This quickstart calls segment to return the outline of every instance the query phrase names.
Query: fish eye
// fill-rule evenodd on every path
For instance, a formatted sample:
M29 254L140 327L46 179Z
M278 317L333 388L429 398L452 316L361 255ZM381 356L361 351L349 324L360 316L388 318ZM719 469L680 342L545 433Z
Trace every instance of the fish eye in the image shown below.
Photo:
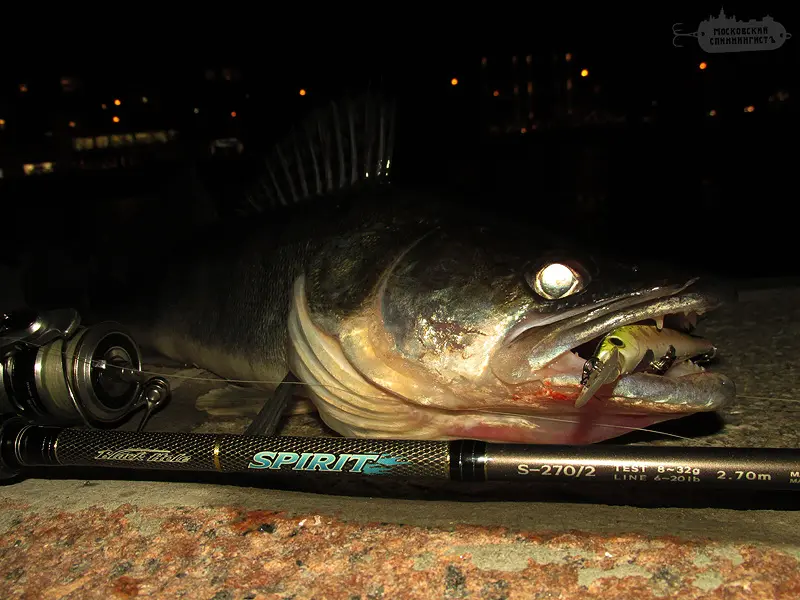
M562 263L550 263L541 268L536 274L533 279L532 286L537 294L549 300L555 300L563 298L582 291L585 285L585 278L574 269Z

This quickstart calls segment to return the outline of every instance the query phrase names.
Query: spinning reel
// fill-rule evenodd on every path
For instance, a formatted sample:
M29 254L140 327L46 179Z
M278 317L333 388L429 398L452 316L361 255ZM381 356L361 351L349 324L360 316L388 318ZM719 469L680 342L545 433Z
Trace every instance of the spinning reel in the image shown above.
M147 408L138 430L143 428L150 415L166 403L170 394L169 382L159 376L147 379L141 374L142 360L138 345L128 333L113 323L102 323L88 327L81 326L79 313L71 308L40 312L22 310L0 315L0 413L14 413L33 423L43 425L83 425L94 428L106 428L118 425L139 409Z

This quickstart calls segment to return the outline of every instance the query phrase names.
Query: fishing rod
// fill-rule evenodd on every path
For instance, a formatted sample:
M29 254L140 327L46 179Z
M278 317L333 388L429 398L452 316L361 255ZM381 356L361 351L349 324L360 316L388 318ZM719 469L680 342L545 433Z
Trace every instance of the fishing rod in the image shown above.
M800 451L776 448L662 447L607 445L569 446L489 443L471 440L443 441L393 440L128 431L36 425L14 414L0 421L0 475L9 478L35 467L110 467L128 469L261 474L292 473L336 476L345 473L366 477L433 478L463 482L504 481L513 480L532 483L616 484L628 487L800 490Z
M291 393L291 378L282 384L243 435L151 432L142 431L149 417L170 399L170 383L162 377L146 378L141 370L141 353L134 339L116 324L106 323L84 328L76 310L66 309L42 312L16 311L0 319L0 477L11 477L37 467L95 467L267 474L283 473L353 474L357 476L424 477L469 482L513 480L534 483L557 482L580 486L597 483L668 488L707 488L800 490L800 450L769 448L659 447L611 445L566 446L487 443L473 440L437 441L274 436L277 424ZM122 431L113 427L144 409L137 431Z

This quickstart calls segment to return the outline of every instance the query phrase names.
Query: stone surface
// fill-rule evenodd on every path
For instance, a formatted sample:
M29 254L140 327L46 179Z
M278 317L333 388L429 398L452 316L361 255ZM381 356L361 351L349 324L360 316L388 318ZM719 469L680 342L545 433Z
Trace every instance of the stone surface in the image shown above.
M50 471L0 488L0 598L101 598L174 597L232 599L255 598L666 598L800 598L800 517L796 493L714 494L685 489L669 495L625 488L602 490L532 489L517 485L480 486L422 482L288 480L96 470L84 472ZM657 430L688 439L638 431L613 441L634 444L798 447L798 363L794 358L800 350L800 288L743 291L740 303L719 311L699 328L721 348L718 369L734 378L741 399L718 417L702 415L660 425ZM211 416L195 407L198 397L226 387L223 383L173 377L174 404L152 419L147 429L241 432L249 421L247 416L219 413ZM298 435L331 435L312 414L285 418L280 433ZM153 371L208 378L202 371L153 367Z
M217 508L137 506L125 502L113 508L97 506L68 512L52 508L34 510L24 503L5 500L4 536L0 542L0 594L5 598L120 598L151 597L228 599L283 598L473 598L496 599L529 598L725 598L795 598L800 592L797 545L780 548L752 542L722 542L705 539L687 540L675 536L632 533L550 532L458 524L446 528L348 521L315 512L291 515L281 512L230 507Z

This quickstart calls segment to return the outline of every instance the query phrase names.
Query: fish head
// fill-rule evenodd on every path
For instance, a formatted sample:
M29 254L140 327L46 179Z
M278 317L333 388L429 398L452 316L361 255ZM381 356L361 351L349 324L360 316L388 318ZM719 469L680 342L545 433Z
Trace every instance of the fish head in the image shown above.
M697 412L715 410L733 400L734 384L724 375L712 373L689 359L678 361L663 373L653 372L649 365L662 356L641 348L642 366L605 384L584 407L576 407L587 360L604 336L618 328L634 324L651 326L682 345L698 318L735 296L721 285L664 265L597 255L549 239L478 225L470 227L440 227L416 240L389 264L357 319L351 319L339 337L344 356L357 373L384 394L400 399L419 418L398 437L468 438L531 443L589 443L615 437L635 428Z

